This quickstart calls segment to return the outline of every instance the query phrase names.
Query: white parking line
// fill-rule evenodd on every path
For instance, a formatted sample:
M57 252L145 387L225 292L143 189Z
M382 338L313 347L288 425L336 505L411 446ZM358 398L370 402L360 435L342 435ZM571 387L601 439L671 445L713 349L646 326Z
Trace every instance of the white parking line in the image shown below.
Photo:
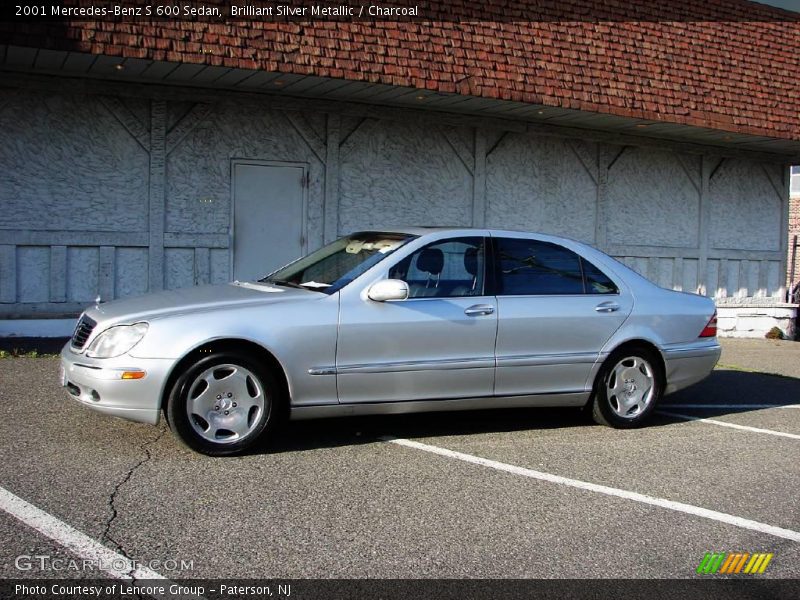
M788 438L793 439L800 439L800 435L773 430L742 425L711 419L676 413L670 411L658 410L657 413L689 421L696 421L755 433L759 433Z
M79 557L89 561L114 578L126 580L157 580L167 580L164 576L148 568L139 566L124 556L110 549L58 519L15 495L4 488L0 486L0 509L52 540L63 546Z
M666 408L691 409L731 409L735 410L754 409L782 408L789 409L800 409L800 404L663 404L662 406Z
M779 527L696 506L606 486L560 476L488 459L406 439L385 436L381 438L383 441L494 469L505 472L530 478L630 500L716 521L800 543L800 532Z

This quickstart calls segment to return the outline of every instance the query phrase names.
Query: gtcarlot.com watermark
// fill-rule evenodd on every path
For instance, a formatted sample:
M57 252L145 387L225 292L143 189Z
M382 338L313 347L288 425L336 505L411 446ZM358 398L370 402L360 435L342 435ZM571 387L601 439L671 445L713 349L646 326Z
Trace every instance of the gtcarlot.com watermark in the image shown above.
M194 560L156 559L145 561L128 560L122 557L110 559L80 559L53 557L49 555L20 555L15 558L14 564L18 571L31 571L78 572L95 570L125 572L144 568L159 572L181 572L194 570Z

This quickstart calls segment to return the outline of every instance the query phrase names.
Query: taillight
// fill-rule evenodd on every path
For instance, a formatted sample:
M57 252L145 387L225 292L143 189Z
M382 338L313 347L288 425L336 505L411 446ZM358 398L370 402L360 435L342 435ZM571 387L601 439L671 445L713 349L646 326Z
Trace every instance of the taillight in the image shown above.
M716 337L717 333L717 315L716 310L713 315L707 324L701 332L699 336L701 338L712 337Z

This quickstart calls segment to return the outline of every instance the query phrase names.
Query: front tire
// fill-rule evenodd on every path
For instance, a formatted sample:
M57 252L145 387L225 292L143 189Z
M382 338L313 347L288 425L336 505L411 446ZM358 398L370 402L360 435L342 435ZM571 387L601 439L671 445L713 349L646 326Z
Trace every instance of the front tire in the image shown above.
M598 376L592 398L592 418L596 423L616 428L632 428L640 426L652 413L663 395L665 378L659 357L652 350L642 347L632 347L614 352L604 364Z
M239 454L251 448L261 439L270 435L276 424L283 400L281 389L272 373L243 355L225 352L205 357L191 365L177 380L170 393L166 408L166 416L170 427L184 444L195 451L211 456L221 456Z

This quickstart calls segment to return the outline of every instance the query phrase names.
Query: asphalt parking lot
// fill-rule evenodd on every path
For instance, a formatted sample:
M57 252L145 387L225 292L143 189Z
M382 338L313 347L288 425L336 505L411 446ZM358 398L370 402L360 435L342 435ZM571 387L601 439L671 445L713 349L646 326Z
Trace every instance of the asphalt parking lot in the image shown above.
M692 578L705 552L767 552L775 555L762 577L800 578L800 453L800 408L776 405L797 404L800 397L800 343L725 339L721 366L702 384L666 398L650 427L625 432L593 425L575 410L538 409L333 420L289 424L271 449L241 458L211 459L186 450L166 429L112 419L89 411L66 398L58 386L56 358L0 359L0 396L4 418L0 420L0 487L121 555L171 568L158 571L169 578ZM18 556L70 557L69 549L0 510L0 577L93 577L96 571L59 572L37 564L20 571ZM186 569L174 569L172 561L184 561Z

